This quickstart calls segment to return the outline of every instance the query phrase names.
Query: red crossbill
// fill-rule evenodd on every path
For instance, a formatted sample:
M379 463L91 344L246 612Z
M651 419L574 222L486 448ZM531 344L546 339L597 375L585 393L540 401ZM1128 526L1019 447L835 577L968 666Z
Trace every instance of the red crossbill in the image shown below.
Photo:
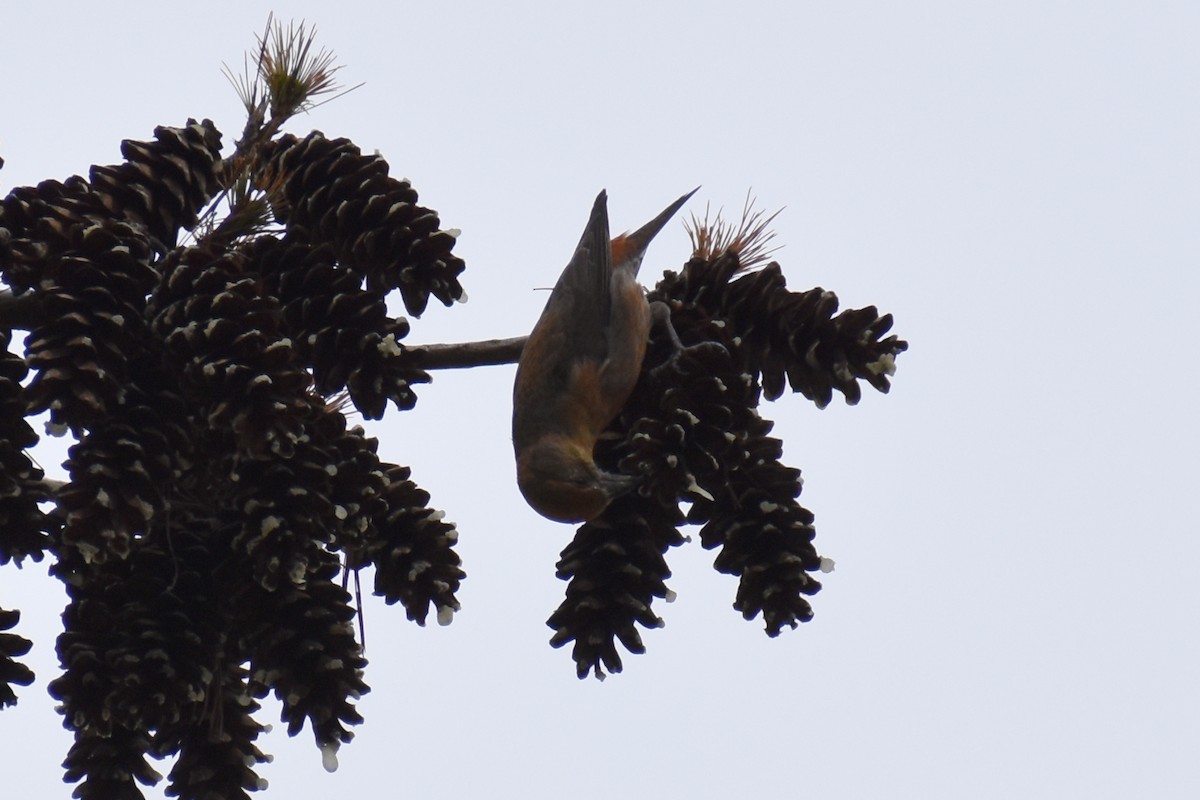
M636 486L637 478L601 471L592 460L597 439L627 401L637 381L648 342L653 314L636 276L649 243L695 190L678 199L639 230L610 240L605 191L599 193L576 251L558 280L539 319L529 337L519 359L514 388L513 439L519 488L533 510L552 520L573 523L594 519L614 497Z

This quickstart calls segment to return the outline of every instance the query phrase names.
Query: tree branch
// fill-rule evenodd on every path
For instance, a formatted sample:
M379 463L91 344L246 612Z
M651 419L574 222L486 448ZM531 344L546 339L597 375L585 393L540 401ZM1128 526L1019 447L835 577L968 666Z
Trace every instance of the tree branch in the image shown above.
M417 366L426 369L454 369L515 363L519 358L527 336L509 338L457 343L417 345L406 348ZM31 292L16 296L9 290L2 290L0 294L0 328L30 330L42 321L42 309L38 297Z
M527 338L527 336L458 343L416 345L406 348L417 366L429 370L466 368L514 363L518 360ZM31 292L15 296L11 290L2 290L0 294L0 328L30 330L43 321L41 304L38 297Z
M427 369L446 369L465 368L515 363L519 358L528 336L511 338L447 344L414 345L406 348L407 353L412 354L415 366Z

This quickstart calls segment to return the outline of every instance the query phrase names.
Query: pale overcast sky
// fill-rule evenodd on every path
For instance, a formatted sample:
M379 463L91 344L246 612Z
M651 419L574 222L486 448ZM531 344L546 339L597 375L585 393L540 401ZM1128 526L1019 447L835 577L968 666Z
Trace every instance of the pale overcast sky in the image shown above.
M509 427L512 366L437 374L414 408L375 427L385 458L403 463L459 528L467 576L454 625L421 630L378 601L367 604L369 693L358 706L366 718L334 774L325 773L308 731L289 741L280 725L259 744L274 755L266 798L370 797L543 798L1200 798L1200 532L1196 520L1198 371L1193 363L1200 277L1200 6L1190 2L1012 2L290 3L275 13L312 22L360 89L291 123L293 133L317 128L382 153L461 236L469 303L415 319L412 343L526 334L578 238L595 192L607 187L613 230L637 227L683 191L703 185L688 209L739 208L749 187L776 219L778 255L791 287L835 290L845 308L876 304L912 346L899 360L892 392L820 411L799 395L762 406L806 480L802 503L815 512L819 551L838 562L815 601L815 620L773 641L731 609L736 581L715 571L697 541L668 554L678 598L620 676L578 682L568 652L550 649L545 621L563 595L553 567L573 528L544 521L524 504L514 484ZM150 139L154 126L210 116L231 147L245 120L221 64L240 66L272 4L18 3L5 10L0 50L5 87L0 126L0 191L118 161L121 138ZM5 798L68 798L59 765L70 743L44 687L58 669L53 647L64 596L39 565L0 572L0 606L19 608L38 678L0 718L0 770ZM687 259L686 233L675 223L653 245L642 278ZM53 474L63 453L49 448L38 456Z

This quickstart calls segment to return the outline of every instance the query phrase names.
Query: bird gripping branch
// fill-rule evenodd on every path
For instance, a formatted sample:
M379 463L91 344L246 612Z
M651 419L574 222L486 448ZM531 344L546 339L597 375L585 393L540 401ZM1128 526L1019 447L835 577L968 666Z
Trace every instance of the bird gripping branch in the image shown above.
M533 509L551 520L574 523L595 519L614 498L637 485L636 477L605 472L595 465L592 451L601 433L619 413L636 384L648 342L653 314L636 276L649 243L696 190L678 199L639 230L610 239L605 192L598 194L579 245L558 280L521 354L514 386L513 439L519 489Z

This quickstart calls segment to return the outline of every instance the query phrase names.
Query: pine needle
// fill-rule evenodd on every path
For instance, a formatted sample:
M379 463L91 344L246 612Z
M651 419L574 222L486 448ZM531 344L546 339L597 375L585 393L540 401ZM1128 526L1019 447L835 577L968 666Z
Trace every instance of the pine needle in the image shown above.
M286 31L280 23L272 27L269 46L260 40L259 76L266 88L270 101L271 119L285 119L312 107L312 98L336 92L341 88L333 76L342 68L336 64L332 52L323 48L313 51L316 34L315 28L307 29L304 22L288 24Z
M710 217L710 212L707 205L702 219L693 214L690 221L685 224L693 249L693 257L712 261L728 252L738 256L742 271L764 265L782 246L769 246L776 234L769 227L783 209L779 209L768 216L765 211L753 208L755 200L748 190L740 220L736 225L723 219L723 209L719 209L714 217Z
M223 71L249 114L248 132L259 130L265 125L272 135L292 116L309 110L357 88L344 89L334 76L343 67L336 63L334 54L325 48L315 49L316 29L303 22L289 22L286 27L270 14L263 34L257 37L256 56L252 59L246 54L241 74L236 74L225 64ZM334 95L318 103L314 99L325 95Z
M255 52L244 55L242 72L236 73L226 64L223 71L247 111L247 121L234 153L225 160L222 178L225 188L203 214L195 235L197 240L212 236L232 241L269 230L272 215L269 201L278 201L278 188L283 176L257 175L251 182L247 170L254 171L260 149L278 133L289 118L312 109L357 88L344 89L334 77L340 69L332 52L315 46L316 30L302 22L290 22L285 26L270 14L261 35L257 35ZM227 204L228 214L218 224L216 217L219 208ZM316 98L332 95L319 102Z

